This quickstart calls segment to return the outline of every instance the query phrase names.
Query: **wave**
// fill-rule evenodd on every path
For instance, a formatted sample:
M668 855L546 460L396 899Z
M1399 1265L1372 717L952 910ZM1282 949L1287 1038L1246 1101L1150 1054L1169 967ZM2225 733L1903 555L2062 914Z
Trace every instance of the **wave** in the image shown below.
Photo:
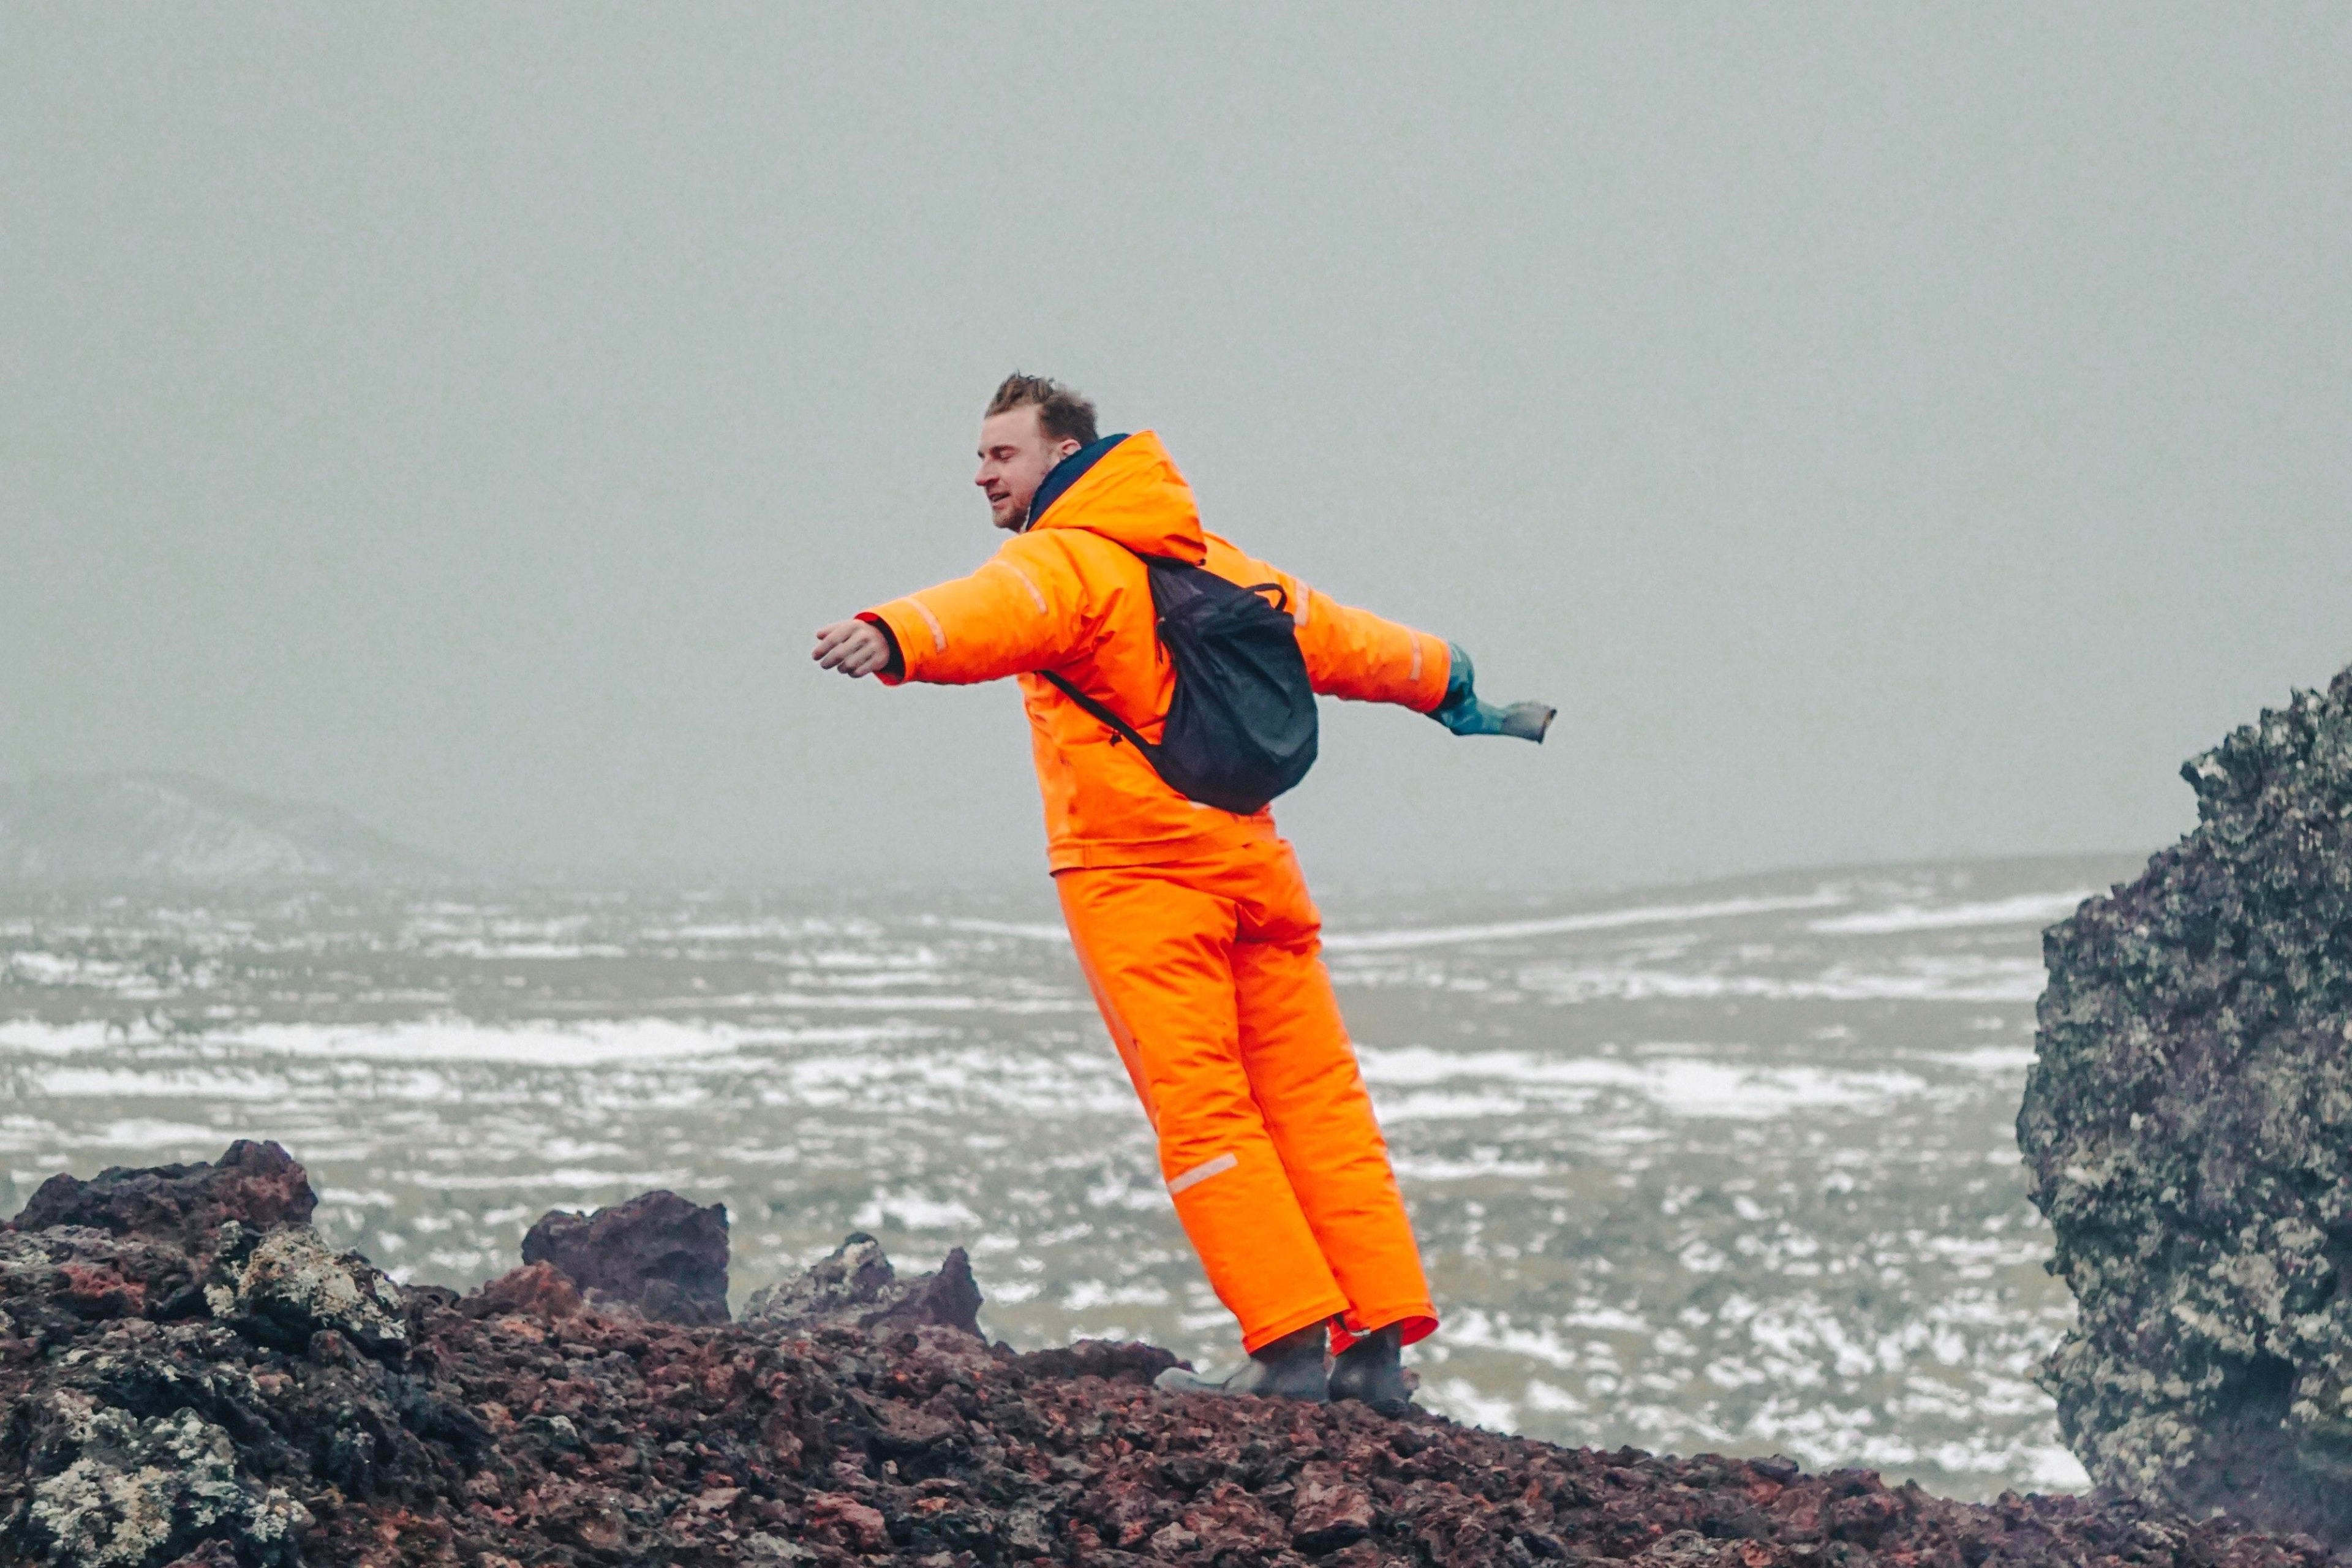
M1858 912L1809 922L1807 930L1820 934L1876 934L2018 924L2044 924L2071 916L2084 900L2097 896L2092 889L2022 895L2002 900L1965 903L1939 908L1903 905L1882 910Z
M1638 1094L1669 1115L1699 1118L1771 1119L1801 1110L1867 1108L1925 1092L1931 1087L1916 1075L1899 1071L1847 1071L1807 1066L1760 1068L1690 1057L1661 1057L1632 1062L1605 1057L1544 1060L1523 1051L1448 1052L1417 1046L1390 1048L1359 1047L1365 1079L1370 1086L1424 1089L1380 1106L1384 1118L1413 1119L1444 1113L1448 1100L1476 1105L1461 1114L1507 1113L1526 1109L1527 1096L1427 1094L1426 1088L1463 1079L1571 1090L1620 1089Z
M1690 904L1645 906L1575 915L1481 924L1326 934L1323 946L1332 952L1372 952L1443 945L1454 945L1650 924L1726 918L1837 906L1849 901L1844 895L1825 889L1810 895L1772 898L1744 898Z
M577 1068L682 1061L732 1055L745 1047L860 1044L905 1039L911 1031L902 1026L758 1030L655 1017L490 1024L453 1017L367 1025L250 1024L219 1026L194 1035L163 1036L142 1025L128 1037L95 1022L49 1026L29 1019L0 1024L0 1049L47 1057L95 1052L120 1042L143 1046L169 1044L200 1048L207 1057L235 1051L295 1058L388 1063L439 1063ZM132 1092L99 1075L87 1075L87 1087L68 1089L68 1078L52 1074L53 1092ZM215 1068L184 1075L191 1084L226 1082Z
M1523 990L1556 1003L1666 1000L1998 1002L2032 1002L2040 994L2046 981L2042 964L2035 959L1920 956L1906 960L1895 973L1837 966L1811 978L1549 964L1531 966L1518 973L1517 984Z

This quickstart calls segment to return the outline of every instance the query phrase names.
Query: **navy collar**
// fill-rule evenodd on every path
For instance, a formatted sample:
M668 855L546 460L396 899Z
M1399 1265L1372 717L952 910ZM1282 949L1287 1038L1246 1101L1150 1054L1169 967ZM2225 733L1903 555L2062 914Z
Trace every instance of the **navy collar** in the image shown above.
M1050 470L1033 498L1022 531L1034 528L1048 508L1089 470L1094 464L1129 437L1129 432L1104 437L1071 454Z

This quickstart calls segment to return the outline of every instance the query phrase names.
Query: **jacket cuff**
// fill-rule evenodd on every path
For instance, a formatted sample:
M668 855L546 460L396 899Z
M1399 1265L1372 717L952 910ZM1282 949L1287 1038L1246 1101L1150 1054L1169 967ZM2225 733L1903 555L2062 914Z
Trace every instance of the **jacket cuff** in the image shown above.
M880 630L888 645L889 654L888 660L883 669L877 672L877 678L886 685L901 684L908 678L908 668L901 642L896 630L883 615L874 609L858 613L856 618Z
M1420 679L1409 706L1413 711L1430 715L1444 705L1449 688L1452 671L1452 645L1444 639L1414 630L1412 635L1416 638L1423 655Z

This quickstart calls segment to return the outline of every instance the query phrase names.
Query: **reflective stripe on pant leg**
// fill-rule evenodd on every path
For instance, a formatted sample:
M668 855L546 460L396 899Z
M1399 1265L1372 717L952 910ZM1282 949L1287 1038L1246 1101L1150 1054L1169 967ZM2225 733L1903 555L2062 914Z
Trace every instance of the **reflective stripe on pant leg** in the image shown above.
M1346 1309L1347 1300L1332 1278L1265 1127L1241 1061L1232 957L1234 916L1230 903L1170 876L1171 868L1102 868L1066 871L1055 878L1067 922L1114 1038L1120 1038L1158 1134L1161 1170L1180 1217L1215 1292L1239 1320L1246 1350Z
M1349 1305L1346 1327L1356 1334L1397 1322L1407 1343L1424 1337L1437 1323L1411 1223L1319 951L1318 919L1286 846L1276 846L1266 860L1260 887L1265 901L1246 901L1234 958L1243 1061L1271 1137L1318 1244Z

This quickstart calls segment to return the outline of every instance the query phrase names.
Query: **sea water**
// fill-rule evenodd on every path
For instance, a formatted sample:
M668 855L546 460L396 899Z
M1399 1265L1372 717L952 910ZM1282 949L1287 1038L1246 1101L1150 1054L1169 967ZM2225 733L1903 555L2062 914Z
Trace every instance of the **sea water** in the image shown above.
M493 896L11 897L0 901L0 1209L12 1214L51 1173L215 1157L232 1136L278 1139L310 1167L322 1230L408 1280L470 1286L509 1268L534 1218L666 1187L730 1210L735 1300L867 1230L910 1272L964 1246L985 1296L983 1327L1021 1348L1094 1335L1149 1338L1213 1369L1233 1363L1235 1334L1188 1249L1160 1182L1148 1131L1042 887L998 895L510 893ZM1335 894L1325 898L1328 957L1423 1247L1444 1328L1413 1352L1424 1404L1465 1421L1564 1442L1680 1452L1783 1453L1813 1467L1858 1463L1959 1497L2084 1485L2032 1373L2072 1317L2019 1163L2012 1123L2032 1050L2042 928L2135 866L2118 860L2032 860L1770 877L1612 896Z

